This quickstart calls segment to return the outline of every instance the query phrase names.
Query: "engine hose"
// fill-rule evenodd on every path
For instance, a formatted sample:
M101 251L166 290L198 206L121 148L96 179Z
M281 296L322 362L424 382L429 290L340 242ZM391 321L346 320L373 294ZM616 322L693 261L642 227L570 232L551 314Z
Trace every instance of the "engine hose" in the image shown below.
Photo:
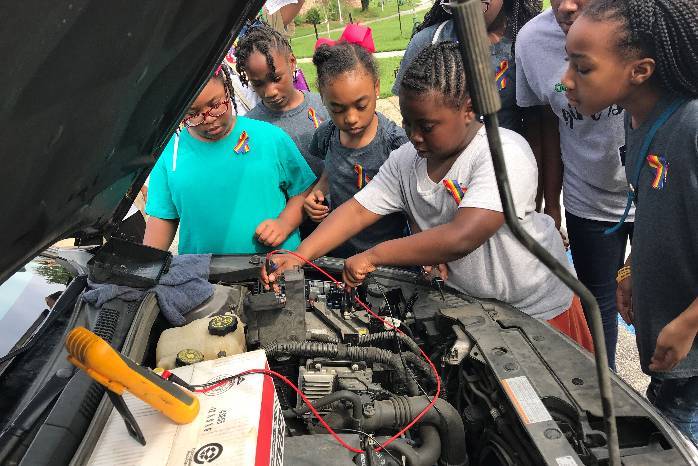
M421 373L424 376L434 384L432 385L436 385L436 381L435 376L433 372L430 367L422 357L410 352L402 353L402 357L409 363L415 366Z
M418 395L419 391L416 381L410 377L402 363L400 356L387 350L373 347L349 347L339 344L311 341L297 342L289 341L287 342L276 342L264 347L267 357L272 357L283 355L299 356L308 358L319 357L324 357L332 359L347 359L354 362L380 363L388 366L397 373L399 383L406 385L409 395Z
M441 454L441 441L438 430L433 426L424 424L419 429L422 445L418 447L414 447L410 445L403 439L398 439L392 442L386 449L405 457L407 466L432 466L436 464ZM385 442L390 437L385 437L375 438L380 443Z
M355 419L357 424L360 424L363 414L363 404L360 395L348 390L340 390L320 398L312 403L315 408L319 409L338 401L349 401L352 405L353 418ZM283 412L285 418L292 418L310 412L310 410L307 405L300 406L302 407L288 409ZM359 425L352 428L359 428Z
M464 466L468 464L468 457L464 440L465 436L463 421L459 414L453 406L443 399L438 399L433 408L426 412L417 425L432 425L438 430L441 446L440 464L447 466ZM431 402L428 397L420 396L396 397L386 400L374 401L375 414L368 416L364 416L362 423L363 431L374 432L381 429L399 429L408 423Z
M401 343L408 347L409 350L417 355L422 355L417 344L412 338L405 334L389 331L375 333L363 335L359 335L358 340L358 346L371 346L376 342L390 342L399 339ZM309 340L336 344L340 343L340 339L338 337L331 335L317 333L310 336Z
M335 336L322 333L312 333L308 339L308 340L322 342L338 344L339 343L339 339Z
M393 341L398 338L401 343L407 346L409 350L417 355L421 355L419 347L415 341L405 334L389 331L374 333L372 334L360 335L358 341L359 346L369 346L376 342Z

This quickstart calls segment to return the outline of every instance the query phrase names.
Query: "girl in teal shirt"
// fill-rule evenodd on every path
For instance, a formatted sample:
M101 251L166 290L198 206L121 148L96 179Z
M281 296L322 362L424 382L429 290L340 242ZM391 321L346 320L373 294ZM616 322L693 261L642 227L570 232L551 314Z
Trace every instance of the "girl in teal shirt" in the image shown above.
M276 247L295 249L300 242L298 227L303 217L303 202L316 178L290 137L274 125L237 116L233 111L235 107L229 69L224 65L211 79L193 103L183 121L184 128L172 137L156 164L151 174L146 212L149 216L143 244L162 249L169 249L179 225L180 232L178 253L213 253L217 254L262 253Z

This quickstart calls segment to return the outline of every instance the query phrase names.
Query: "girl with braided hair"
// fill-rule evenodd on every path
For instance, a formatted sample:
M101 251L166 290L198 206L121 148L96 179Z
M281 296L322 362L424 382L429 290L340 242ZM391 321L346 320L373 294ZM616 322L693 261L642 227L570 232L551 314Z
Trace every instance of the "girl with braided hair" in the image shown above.
M506 128L522 132L522 114L516 105L515 92L515 63L513 57L514 45L519 29L541 11L541 0L482 0L483 12L491 45L491 61L494 75L502 102L502 108L498 113L500 125ZM446 0L436 0L430 11L426 15L416 34L411 39L399 68L395 83L392 89L393 94L398 95L404 72L421 50L430 44L449 41L457 42L458 40L450 8Z
M330 214L311 236L304 241L296 251L304 257L314 259L388 215L403 211L420 232L407 237L383 242L346 260L343 275L344 282L354 288L379 266L428 266L432 264L447 264L447 282L451 287L475 297L498 299L518 308L529 316L548 321L587 349L592 350L591 339L579 299L542 264L518 243L505 223L485 131L474 112L466 87L466 76L458 47L453 42L427 46L406 70L399 95L403 123L410 141L393 152L370 183L352 198ZM560 237L551 218L535 211L537 168L531 149L520 134L502 128L501 137L517 214L528 232L572 271ZM275 280L279 272L299 262L292 255L275 256L276 272L267 277L263 271L262 278L268 282Z
M318 85L323 100L330 113L331 119L321 124L314 134L310 149L311 154L325 161L325 169L313 191L306 199L304 207L310 219L318 223L324 221L330 210L339 206L349 200L375 176L391 152L409 141L403 129L375 109L379 91L379 74L377 65L370 52L358 44L341 41L333 45L320 45L314 53L313 62L317 69ZM382 219L371 228L352 237L331 252L333 256L345 258L370 248L383 241L400 237L406 233L406 224L404 216L396 214Z
M258 120L265 121L281 128L292 138L315 174L318 178L323 172L323 160L310 154L309 148L314 132L321 123L329 119L329 115L318 94L307 91L300 91L293 86L297 63L288 40L275 29L263 23L252 29L242 38L235 49L236 68L243 84L252 88L261 100L246 116Z
M624 164L629 187L628 208L633 200L636 206L632 253L617 275L617 306L626 322L634 324L642 370L652 377L646 396L698 445L698 290L698 218L694 212L698 202L698 27L698 4L693 0L598 0L588 6L570 29L567 38L569 65L563 79L569 101L582 113L590 115L615 102L626 110Z
M182 122L181 129L173 135L151 172L146 211L149 216L143 244L165 250L169 249L178 227L180 231L178 250L180 254L231 253L263 253L276 246L294 247L300 243L298 227L303 217L303 201L315 181L315 177L293 142L282 130L270 124L236 115L231 70L223 63L192 103Z

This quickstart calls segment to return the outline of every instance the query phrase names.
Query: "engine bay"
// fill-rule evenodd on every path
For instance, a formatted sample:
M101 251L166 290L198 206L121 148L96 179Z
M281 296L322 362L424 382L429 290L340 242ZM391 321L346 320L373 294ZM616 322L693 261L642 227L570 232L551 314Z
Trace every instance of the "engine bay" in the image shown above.
M236 313L243 324L247 350L265 349L270 368L295 382L325 421L347 443L365 453L351 452L332 437L290 386L274 381L286 423L285 464L394 464L423 465L604 464L607 456L601 406L596 396L593 357L550 327L500 303L474 300L412 271L389 269L377 271L360 287L352 292L310 267L287 271L277 291L263 289L257 277L262 258L253 255L244 265L241 258L228 258L212 263L212 280L234 291ZM617 421L623 429L620 437L625 456L644 461L656 458L669 460L676 452L658 424L641 412L642 399L615 386L614 395L620 402ZM323 257L315 263L336 276L341 269L342 261ZM377 446L398 435L383 451L375 452Z
M261 256L213 256L208 279L215 289L211 299L187 314L184 326L173 326L163 317L153 294L136 303L116 299L99 309L81 299L86 277L76 277L56 305L66 313L64 323L54 328L56 341L77 325L90 329L127 357L147 368L174 367L264 349L269 369L287 378L303 393L327 426L323 425L292 387L275 378L274 384L285 422L284 464L323 465L379 464L384 465L607 465L608 452L593 356L550 326L500 302L474 299L409 269L377 269L362 286L351 292L311 266L286 272L279 290L264 290L259 280ZM79 370L66 383L55 402L13 453L19 459L12 464L86 464L113 409L101 386ZM675 428L640 395L613 374L612 387L623 464L686 464L693 452ZM15 392L29 401L46 380L69 366L60 345L46 356L49 362L29 389ZM323 256L314 263L333 277L341 276L343 261ZM5 378L4 384L24 385L29 380L18 372ZM33 358L35 349L21 358Z

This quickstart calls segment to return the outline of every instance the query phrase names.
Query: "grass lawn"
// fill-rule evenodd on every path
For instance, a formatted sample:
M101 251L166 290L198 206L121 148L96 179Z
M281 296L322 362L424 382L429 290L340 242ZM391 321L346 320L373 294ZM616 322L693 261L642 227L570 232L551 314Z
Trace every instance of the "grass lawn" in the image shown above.
M395 70L398 68L401 57L388 57L386 58L378 58L377 61L379 66L380 76L380 98L390 97L392 94L390 90L395 80ZM301 63L299 65L302 69L308 83L312 90L317 92L316 82L317 78L315 67L310 63Z
M343 27L344 24L349 22L349 12L354 22L363 22L377 19L392 15L397 13L397 0L385 0L385 6L382 10L377 2L371 2L368 10L362 12L360 8L350 8L345 6L344 1L342 4L342 18L345 22L333 21L330 22L330 29ZM300 37L305 35L314 34L313 24L303 23L296 27L294 37ZM419 2L416 0L412 0L411 5L409 0L404 2L405 4L401 6L401 11L412 9ZM318 24L318 33L322 34L327 28L326 23ZM324 10L320 9L321 16L324 21L325 15ZM337 0L330 0L335 5Z
M404 50L407 46L412 32L414 17L420 23L428 10L421 10L414 15L410 14L402 14L402 32L400 32L400 20L396 17L378 21L368 24L372 30L377 52L385 51ZM296 32L291 44L296 57L300 58L311 57L316 40L314 34L312 25L305 24L296 28ZM361 13L359 8L354 9L352 14L355 21L364 21L392 15L397 13L396 0L386 0L385 12L381 12L380 8L372 4L367 12ZM327 37L327 28L325 24L320 24L318 28L319 37ZM339 31L329 33L332 39L337 39L342 32ZM338 22L331 22L330 28L339 28L344 26ZM543 9L550 8L550 0L543 0ZM407 4L401 9L410 9ZM345 14L345 22L349 16Z
M402 14L402 35L400 31L400 20L396 17L383 20L368 24L372 29L377 51L405 50L410 38L413 26L413 14ZM291 44L295 54L300 58L312 56L313 48L316 41L312 24L304 24L297 27ZM363 22L383 18L397 13L397 0L386 0L385 11L381 11L380 7L372 3L367 12L361 12L359 8L352 9L352 15L354 22ZM327 24L319 24L318 29L319 37L327 37ZM343 28L343 24L336 22L330 22L330 29ZM420 21L428 10L423 10L416 13L415 17ZM341 31L330 32L331 39L336 39L340 36ZM349 18L347 12L343 9L343 18L347 23ZM401 6L401 11L413 8L408 4ZM412 1L416 5L418 1Z
M413 26L413 15L404 15L402 18L402 34L400 31L400 23L397 17L375 22L368 25L372 30L374 41L378 52L384 51L403 50L406 48L410 38ZM298 58L311 57L316 40L314 35L292 39L291 44L295 54ZM338 39L342 32L338 31L330 34L331 39ZM422 21L425 11L420 11L416 15L418 21ZM327 37L326 32L320 32L320 37Z

